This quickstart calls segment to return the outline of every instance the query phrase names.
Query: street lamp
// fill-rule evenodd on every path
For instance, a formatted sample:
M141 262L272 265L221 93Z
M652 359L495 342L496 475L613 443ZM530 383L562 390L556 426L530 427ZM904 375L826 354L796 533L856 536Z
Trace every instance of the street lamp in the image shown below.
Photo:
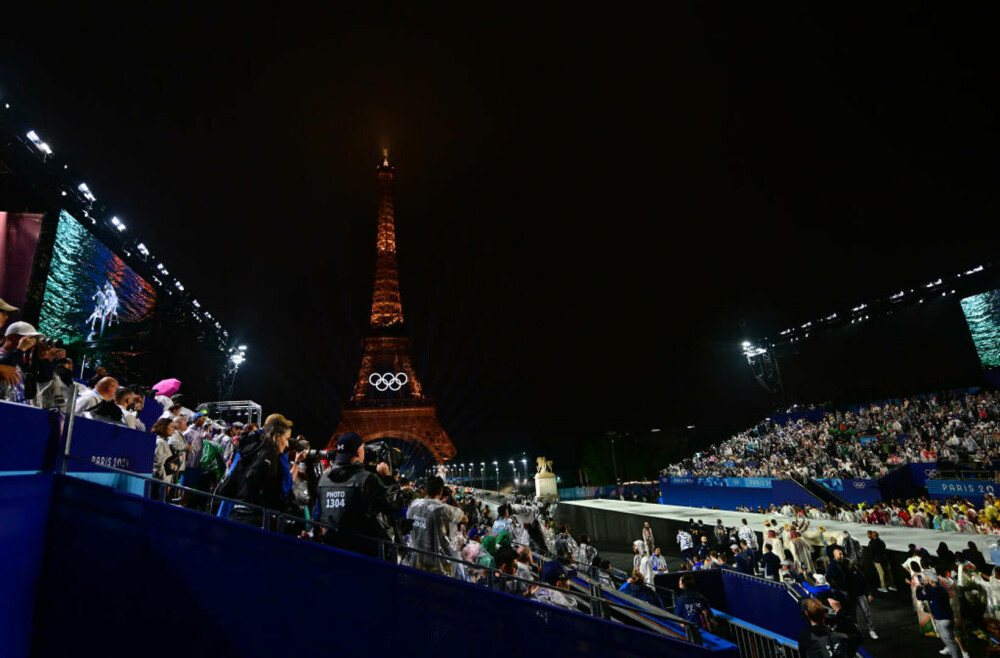
M495 469L496 483L496 490L499 491L499 471L498 462L496 461L491 462L493 463Z
M524 469L523 482L526 486L527 484L527 459L523 457L521 461Z
M485 466L486 466L485 462L481 462L481 471L480 476L481 488L485 490Z
M512 476L514 483L514 490L516 493L516 485L517 487L516 479L517 481L516 462L513 460L509 460L509 464L511 465L512 469Z

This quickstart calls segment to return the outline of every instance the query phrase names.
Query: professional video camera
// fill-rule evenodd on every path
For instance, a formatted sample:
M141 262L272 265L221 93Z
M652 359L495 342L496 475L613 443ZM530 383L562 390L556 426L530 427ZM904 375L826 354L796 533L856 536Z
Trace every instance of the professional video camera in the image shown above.
M391 446L383 440L367 442L364 447L364 465L368 470L375 471L379 463L384 462L389 466L391 472L397 471L403 462L403 455L401 450Z
M380 462L385 462L393 472L398 470L403 461L403 455L401 450L393 447L384 441L379 440L366 443L364 447L364 455L363 464L369 470L374 472ZM336 455L336 450L314 450L306 452L306 460L323 459L332 461Z

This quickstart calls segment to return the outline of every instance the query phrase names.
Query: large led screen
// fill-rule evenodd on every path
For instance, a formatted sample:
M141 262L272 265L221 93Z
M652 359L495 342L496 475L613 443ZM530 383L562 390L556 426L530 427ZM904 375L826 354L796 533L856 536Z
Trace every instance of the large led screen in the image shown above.
M1000 368L1000 290L994 290L966 298L961 300L961 306L970 330L981 363L984 369L991 370Z
M128 266L114 253L92 235L68 213L61 211L41 310L39 332L61 339L68 345L85 349L117 348L143 337L151 328L157 296L153 287Z

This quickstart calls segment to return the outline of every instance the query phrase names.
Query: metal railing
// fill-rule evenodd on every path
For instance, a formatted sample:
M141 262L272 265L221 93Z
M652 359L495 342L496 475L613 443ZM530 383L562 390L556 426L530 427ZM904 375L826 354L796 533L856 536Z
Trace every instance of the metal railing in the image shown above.
M195 499L208 500L207 510L188 507L189 512L215 514L216 504L228 504L251 510L261 515L259 528L334 546L346 542L373 548L372 552L378 559L398 564L404 568L413 568L403 563L410 554L426 555L429 561L449 564L451 574L432 572L444 577L459 577L492 590L504 591L519 589L532 595L541 589L555 590L574 601L578 612L605 619L614 620L698 645L703 645L700 627L664 610L653 607L620 592L609 593L593 582L579 580L568 590L517 577L483 565L469 562L447 555L425 551L390 540L342 532L323 522L154 478L150 476L111 466L94 464L77 456L64 454L62 468L64 473L67 461L82 462L99 469L142 480L144 497L166 504L185 496L189 503ZM299 527L306 528L313 536L291 535L281 531ZM549 558L540 555L535 568L540 568Z
M718 635L737 645L742 658L801 658L797 642L775 634L716 610L714 614L719 624Z

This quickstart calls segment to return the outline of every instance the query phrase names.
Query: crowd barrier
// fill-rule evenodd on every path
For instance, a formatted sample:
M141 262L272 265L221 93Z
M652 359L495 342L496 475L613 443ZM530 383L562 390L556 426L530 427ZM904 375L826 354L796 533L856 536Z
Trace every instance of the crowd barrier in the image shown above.
M76 416L68 452L73 459L66 462L67 472L81 478L137 494L143 491L142 481L125 475L106 471L103 467L108 466L140 473L151 473L156 438L150 433L133 430L123 426ZM58 411L40 409L26 405L0 402L0 473L31 473L53 470L57 454L65 453L63 432L64 418Z
M713 609L733 617L738 621L757 627L761 632L773 634L779 640L794 640L807 624L799 611L799 603L785 585L750 576L728 569L712 569L655 575L655 585L677 590L681 575L690 574L694 576L698 592L704 594Z
M882 500L904 499L924 494L923 490L928 480L938 475L938 466L936 462L921 462L901 465L878 480L878 485Z
M607 499L618 499L620 496L629 501L635 497L642 499L649 497L655 498L658 494L658 486L654 483L649 484L632 484L616 486L612 485L598 487L596 486L564 488L558 489L557 493L560 500L578 500L602 498Z
M864 503L870 504L882 501L878 480L873 479L819 478L815 480L825 488L832 492L847 503Z
M1000 489L1000 485L989 481L961 480L928 480L925 485L929 496L938 499L945 499L955 496L960 496L980 505L982 504L986 493L995 496Z
M685 477L672 476L660 478L661 504L708 508L715 507L732 510L742 505L752 508L769 506L772 502L779 505L785 502L799 505L806 504L823 507L824 503L793 480L778 480L766 478L741 478Z
M0 527L5 536L16 537L27 564L8 560L1 568L6 586L0 593L0 623L0 656L63 656L82 651L104 656L172 656L185 647L195 647L200 655L281 655L294 647L348 655L372 652L373 642L423 654L441 654L474 646L476 655L505 657L538 653L632 656L734 656L733 645L715 650L504 594L454 579L445 578L133 496L62 475L40 474L0 477ZM182 645L164 619L177 617L185 627Z

